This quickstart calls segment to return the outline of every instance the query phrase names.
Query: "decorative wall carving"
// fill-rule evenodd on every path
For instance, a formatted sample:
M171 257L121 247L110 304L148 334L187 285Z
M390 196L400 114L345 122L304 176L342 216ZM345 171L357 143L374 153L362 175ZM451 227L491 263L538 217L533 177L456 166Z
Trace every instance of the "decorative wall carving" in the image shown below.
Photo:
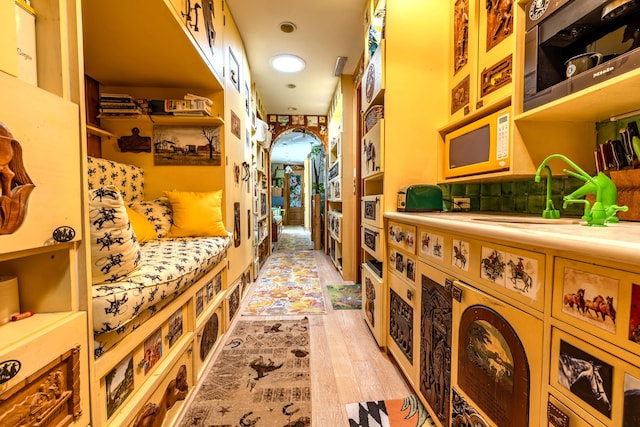
M413 363L413 308L402 299L394 290L390 290L390 316L389 333L400 349L410 362Z

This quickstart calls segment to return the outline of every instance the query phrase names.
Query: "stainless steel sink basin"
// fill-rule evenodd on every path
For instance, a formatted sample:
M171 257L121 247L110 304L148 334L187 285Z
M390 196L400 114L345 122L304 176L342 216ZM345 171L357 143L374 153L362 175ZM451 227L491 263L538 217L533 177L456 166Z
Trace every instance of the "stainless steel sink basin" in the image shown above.
M475 217L471 220L478 221L497 223L520 224L533 224L556 225L579 224L581 219L575 218L546 219L541 217L525 216L484 216L482 217Z

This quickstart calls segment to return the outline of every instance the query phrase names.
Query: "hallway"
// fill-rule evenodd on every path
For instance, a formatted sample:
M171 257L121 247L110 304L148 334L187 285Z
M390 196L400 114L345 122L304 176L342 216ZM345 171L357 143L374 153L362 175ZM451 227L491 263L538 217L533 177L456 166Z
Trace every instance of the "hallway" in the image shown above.
M268 269L272 257L313 252L312 262L316 267L325 302L326 314L309 314L311 359L312 427L331 427L348 426L348 420L345 407L348 403L377 400L402 398L412 394L399 371L387 355L378 348L367 327L360 310L333 310L326 287L326 285L345 284L329 258L321 251L311 251L309 245L293 246L287 244L287 235L302 234L310 240L309 232L298 226L286 226L283 231L283 239L275 246L274 251L257 278L244 301L230 327L231 332L237 323L244 320L290 320L302 317L298 315L260 316L246 315L245 311L262 277ZM224 345L220 345L215 353L210 366L214 364ZM288 257L293 260L297 258L304 259L304 256Z

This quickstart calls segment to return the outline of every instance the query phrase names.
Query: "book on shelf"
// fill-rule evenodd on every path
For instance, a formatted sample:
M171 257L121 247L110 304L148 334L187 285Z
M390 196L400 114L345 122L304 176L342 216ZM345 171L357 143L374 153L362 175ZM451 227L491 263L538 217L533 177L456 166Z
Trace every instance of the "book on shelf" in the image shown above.
M193 94L187 93L184 97L184 99L193 100L198 100L204 102L206 105L211 106L213 105L213 101L211 99Z
M165 112L173 112L174 114L177 112L203 112L207 115L211 115L211 107L202 101L200 100L176 99L166 99L164 104L164 108Z
M100 102L100 108L125 109L137 109L138 105L135 103L124 103L104 102Z
M105 118L134 118L136 119L142 116L142 112L136 111L138 112L103 112L99 113L97 117L102 119Z
M105 93L100 93L100 101L111 102L133 102L133 97L127 94Z

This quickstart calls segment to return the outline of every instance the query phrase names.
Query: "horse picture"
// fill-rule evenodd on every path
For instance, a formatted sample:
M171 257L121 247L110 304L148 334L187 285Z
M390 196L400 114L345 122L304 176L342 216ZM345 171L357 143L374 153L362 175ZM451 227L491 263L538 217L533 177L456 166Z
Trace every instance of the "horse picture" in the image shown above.
M509 277L513 285L513 288L521 291L526 294L530 288L531 289L533 282L532 278L525 270L524 265L520 262L516 264L513 260L509 260L506 264L510 267L511 273ZM522 282L522 287L518 287L518 282ZM523 260L520 258L520 261Z
M579 269L564 267L562 295L558 300L558 308L562 308L562 312L580 321L612 333L616 333L617 309L616 304L619 300L618 291L620 281L616 278Z
M573 346L566 342L561 341L558 368L558 384L564 387L606 416L611 417L611 412L612 374L613 370L612 366Z

